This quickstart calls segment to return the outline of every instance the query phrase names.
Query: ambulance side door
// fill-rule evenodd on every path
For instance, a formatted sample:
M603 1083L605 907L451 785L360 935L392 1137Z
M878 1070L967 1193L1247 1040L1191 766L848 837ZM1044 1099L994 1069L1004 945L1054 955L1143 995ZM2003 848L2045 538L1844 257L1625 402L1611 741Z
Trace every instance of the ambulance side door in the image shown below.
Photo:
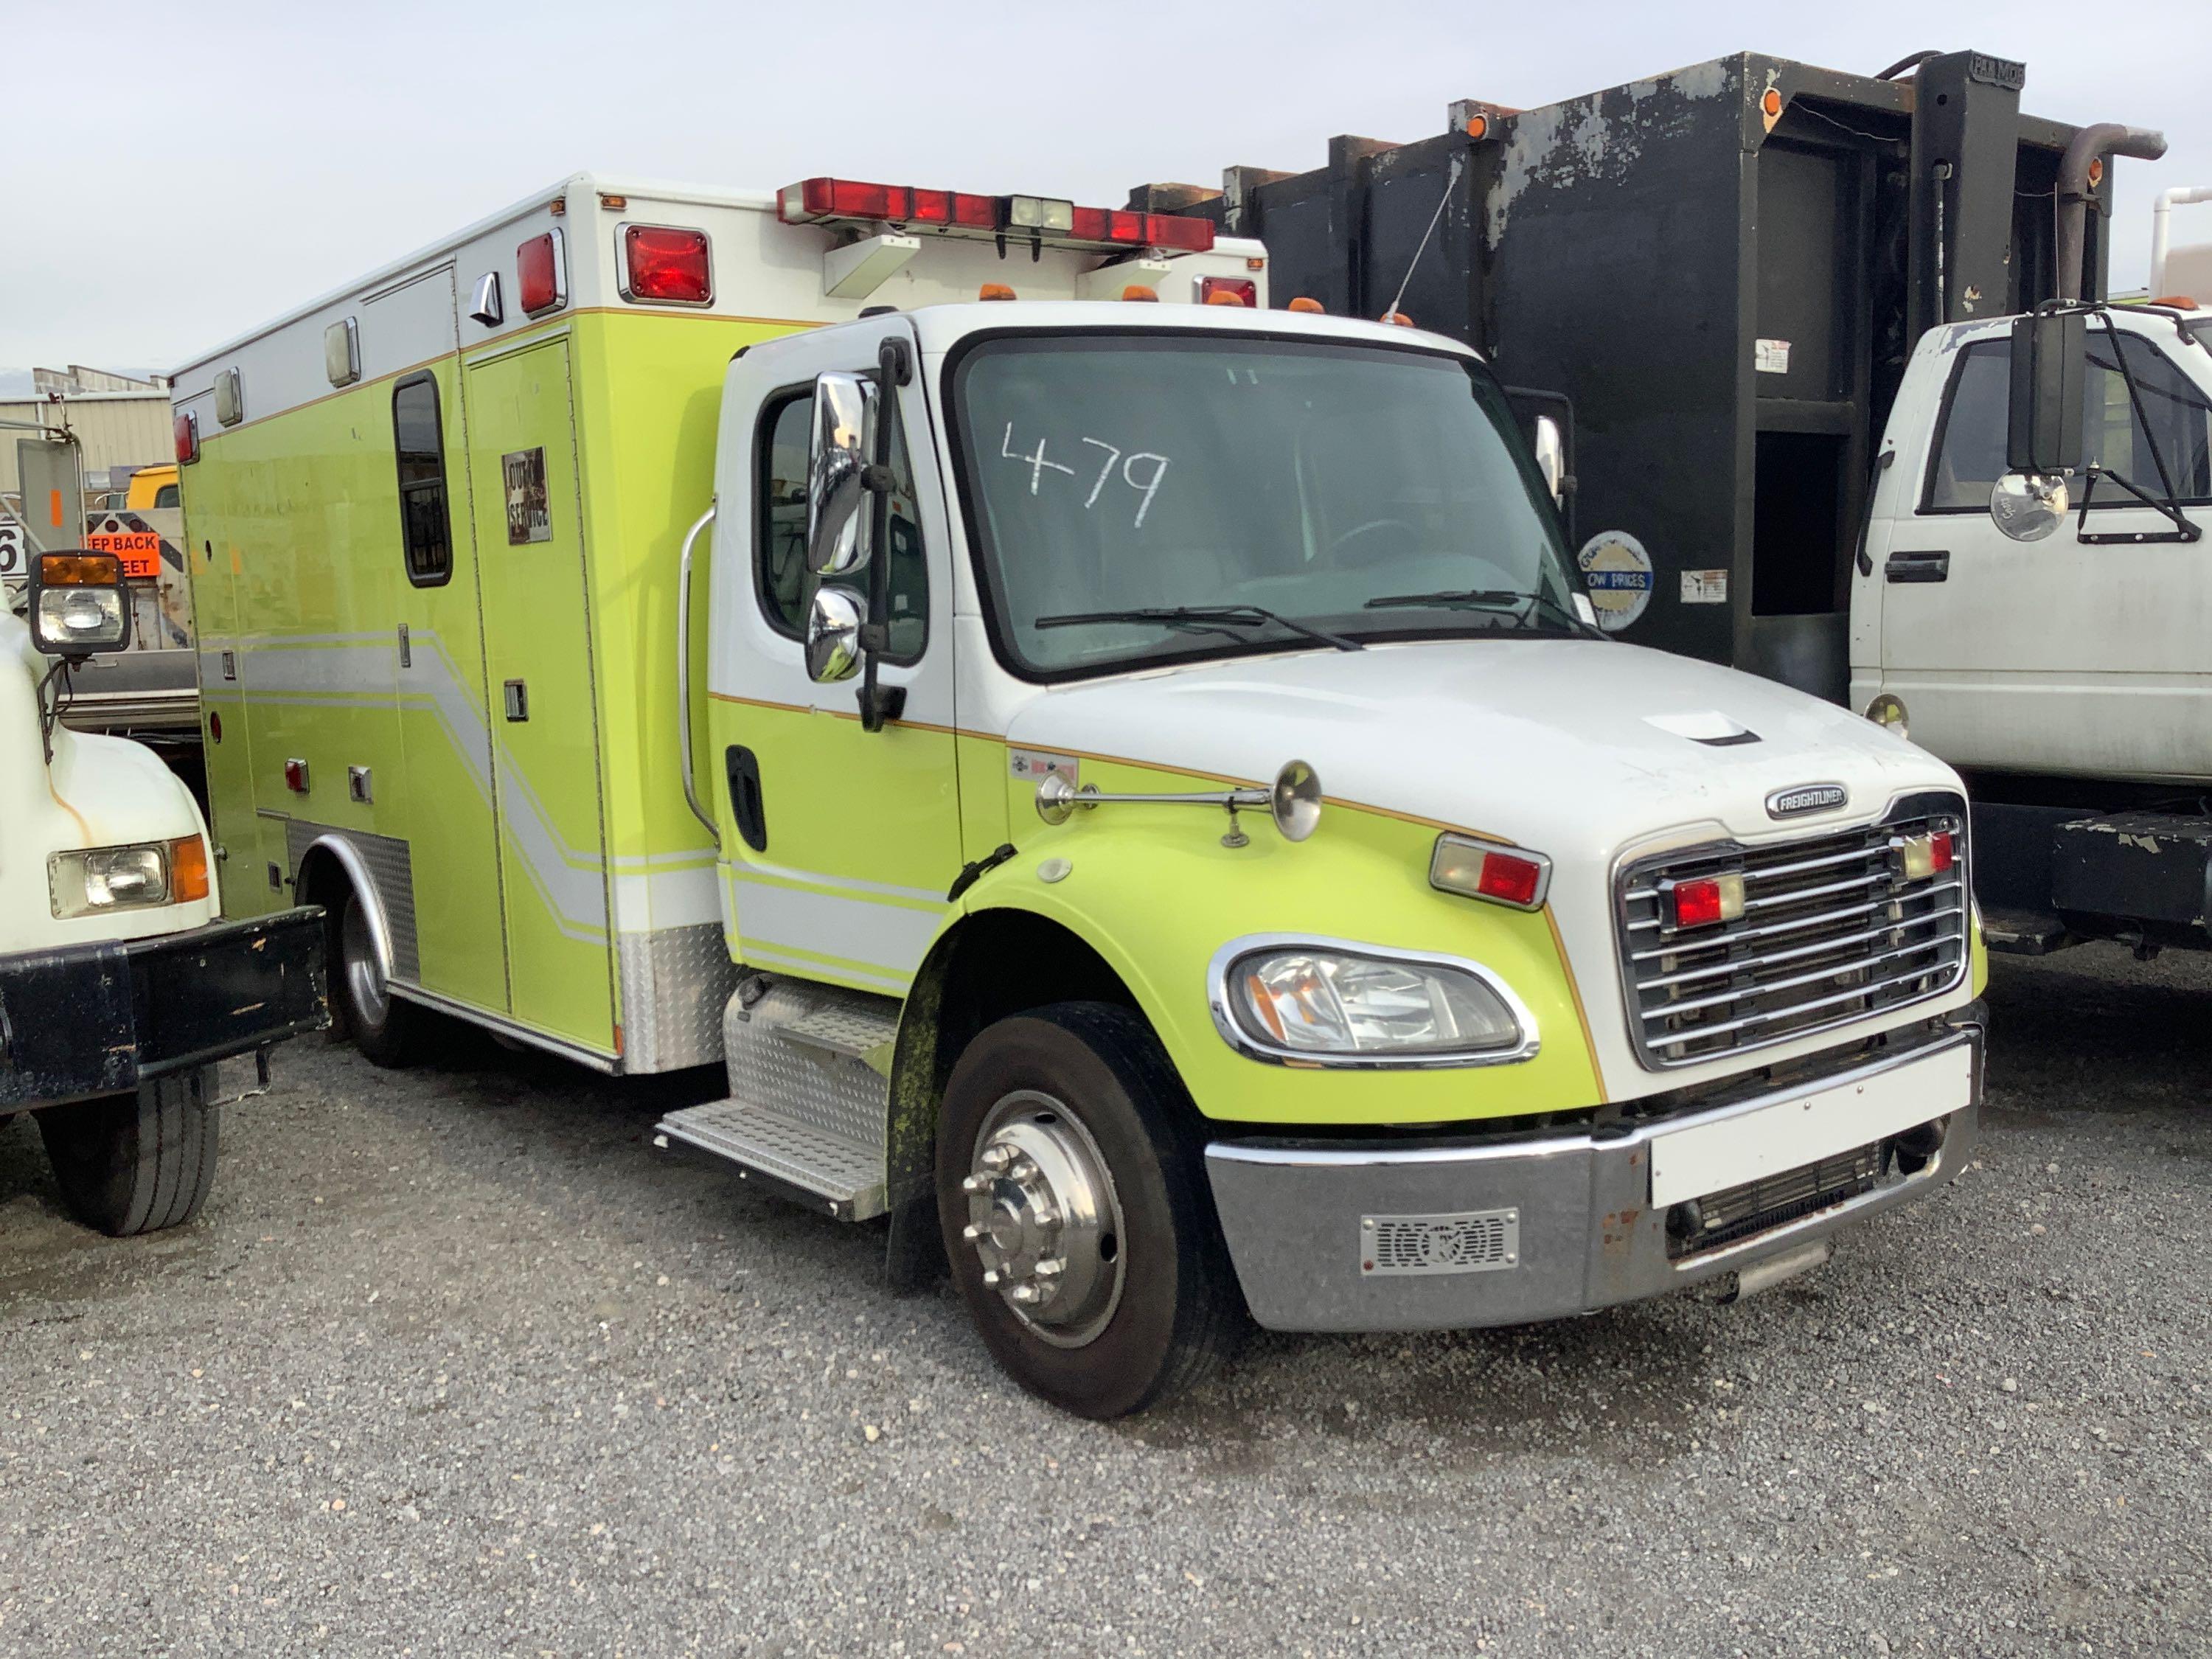
M962 866L955 755L950 540L929 420L918 379L890 393L898 417L889 546L873 556L890 561L890 648L878 667L881 682L906 690L902 717L872 733L860 721L857 679L817 685L807 673L803 638L817 580L806 568L806 490L814 376L823 370L872 371L880 339L893 331L914 338L905 319L891 319L771 343L741 360L728 382L718 488L709 680L709 747L700 769L714 779L722 844L720 876L733 956L745 966L882 992L904 991L947 907L946 891ZM832 580L865 595L866 568Z

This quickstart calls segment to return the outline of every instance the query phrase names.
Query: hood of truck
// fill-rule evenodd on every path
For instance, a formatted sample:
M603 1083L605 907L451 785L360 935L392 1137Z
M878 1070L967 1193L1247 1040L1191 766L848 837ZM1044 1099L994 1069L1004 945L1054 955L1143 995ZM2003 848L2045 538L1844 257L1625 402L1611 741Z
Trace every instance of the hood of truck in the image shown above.
M1613 873L1625 857L1726 838L1759 842L1813 835L1875 821L1904 793L1961 787L1943 763L1846 711L1779 684L1698 661L1602 641L1496 637L1244 659L1058 688L1034 697L1011 721L1008 740L1019 750L1148 765L1213 779L1262 783L1293 757L1314 766L1328 799L1316 840L1328 836L1331 813L1367 811L1504 840L1548 855L1553 865L1548 902L1606 1098L1618 1100L1709 1081L1834 1045L1850 1035L1838 1030L1707 1064L1655 1072L1640 1063L1628 1038L1612 893ZM1814 784L1842 786L1842 806L1775 818L1769 797ZM1964 986L1954 994L1875 1017L1860 1030L1902 1025L1971 999ZM1193 812L1192 836L1216 836L1218 815ZM1163 812L1177 808L1134 805L1105 811Z
M1057 689L1033 701L1013 719L1008 738L1019 747L1116 758L1259 783L1292 757L1314 765L1331 803L1379 810L1505 840L1586 864L1674 831L1766 840L1868 820L1907 789L1959 786L1944 763L1844 709L1774 683L1690 659L1598 640L1490 638L1243 659ZM1778 821L1767 811L1770 794L1808 784L1841 784L1849 794L1841 808Z
M204 925L218 914L212 882L210 899L61 920L53 916L48 883L48 859L56 852L166 841L206 830L189 789L149 749L127 739L56 726L48 743L41 741L38 687L52 663L33 647L27 626L14 616L0 612L0 953L149 936Z

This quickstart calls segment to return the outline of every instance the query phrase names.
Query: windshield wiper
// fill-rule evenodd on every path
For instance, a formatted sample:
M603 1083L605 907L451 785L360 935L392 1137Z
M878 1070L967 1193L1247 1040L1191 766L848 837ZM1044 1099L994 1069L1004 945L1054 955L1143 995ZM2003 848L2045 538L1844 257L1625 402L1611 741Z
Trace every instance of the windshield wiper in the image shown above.
M1528 592L1507 589L1469 589L1382 596L1365 601L1365 609L1426 607L1508 611L1527 606L1526 617L1547 611L1577 634L1600 638L1610 637L1583 621L1577 614L1540 589Z
M1170 627L1212 631L1272 624L1340 651L1356 651L1364 648L1358 641L1309 625L1254 605L1143 608L1061 614L1038 618L1033 625L1040 629L1102 623L1156 623Z

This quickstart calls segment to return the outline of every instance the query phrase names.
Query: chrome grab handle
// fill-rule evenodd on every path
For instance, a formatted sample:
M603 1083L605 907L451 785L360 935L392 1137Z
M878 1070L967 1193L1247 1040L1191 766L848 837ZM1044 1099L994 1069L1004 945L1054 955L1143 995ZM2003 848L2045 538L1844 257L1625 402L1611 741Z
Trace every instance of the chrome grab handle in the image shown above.
M719 853L721 844L716 820L704 809L696 790L690 705L690 619L693 548L700 534L716 517L717 505L712 504L690 528L684 539L679 562L678 633L676 654L678 683L678 720L684 792L691 813L707 828Z

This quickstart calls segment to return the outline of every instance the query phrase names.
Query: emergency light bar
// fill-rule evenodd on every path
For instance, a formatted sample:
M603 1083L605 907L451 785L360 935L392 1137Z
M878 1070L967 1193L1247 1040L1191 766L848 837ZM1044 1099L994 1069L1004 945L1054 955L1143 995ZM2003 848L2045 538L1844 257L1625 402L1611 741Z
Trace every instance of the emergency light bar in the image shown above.
M1064 200L1029 196L993 197L818 177L785 187L778 196L778 216L785 224L891 224L907 230L975 239L1016 238L1065 246L1112 251L1152 247L1188 252L1207 252L1214 246L1215 227L1206 220L1129 210L1079 207Z

